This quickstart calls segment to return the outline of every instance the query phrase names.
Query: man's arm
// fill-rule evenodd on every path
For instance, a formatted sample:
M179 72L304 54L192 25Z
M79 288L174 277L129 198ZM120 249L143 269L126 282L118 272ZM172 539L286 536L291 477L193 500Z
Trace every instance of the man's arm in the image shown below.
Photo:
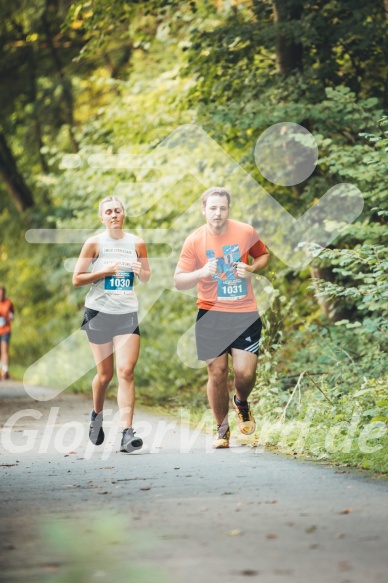
M264 269L268 263L270 258L268 251L258 257L254 258L252 264L248 265L242 262L237 263L237 271L238 277L243 278L248 278Z
M211 276L216 273L217 269L217 260L216 259L206 263L203 267L199 269L192 272L188 272L181 269L182 268L177 267L174 276L174 284L177 290L185 290L192 289L200 280Z

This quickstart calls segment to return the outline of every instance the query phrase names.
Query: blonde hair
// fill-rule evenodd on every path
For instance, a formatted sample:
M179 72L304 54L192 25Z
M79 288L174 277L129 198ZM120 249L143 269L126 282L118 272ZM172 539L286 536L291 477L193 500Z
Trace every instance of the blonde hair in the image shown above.
M102 211L102 207L104 203L116 201L121 207L125 215L125 210L124 206L122 202L118 197L114 196L109 196L107 197L106 197L99 202L99 215L101 218Z

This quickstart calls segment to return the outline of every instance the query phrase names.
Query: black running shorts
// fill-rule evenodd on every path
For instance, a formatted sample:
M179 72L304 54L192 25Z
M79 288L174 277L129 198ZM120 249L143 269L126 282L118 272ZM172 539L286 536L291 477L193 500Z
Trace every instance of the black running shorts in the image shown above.
M199 309L196 324L196 339L198 360L207 360L215 358L227 352L234 348L250 352L256 355L258 354L262 325L261 320L257 312L248 312L236 313Z
M121 335L132 334L136 334L140 335L137 312L133 312L125 314L108 314L85 307L84 318L80 329L86 331L90 343L98 344L104 344L112 341L113 337Z

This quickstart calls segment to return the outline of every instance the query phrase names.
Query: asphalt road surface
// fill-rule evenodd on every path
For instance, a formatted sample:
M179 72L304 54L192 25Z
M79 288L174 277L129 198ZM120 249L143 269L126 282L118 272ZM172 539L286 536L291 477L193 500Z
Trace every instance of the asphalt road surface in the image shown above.
M19 383L9 381L0 383L1 446L0 457L1 482L0 579L7 582L116 583L196 583L200 582L245 583L252 581L267 583L387 583L388 482L358 474L236 445L228 450L211 450L211 436L189 427L178 418L156 416L142 410L136 410L134 427L147 445L143 450L131 455L119 453L120 434L115 421L116 404L109 401L105 424L106 440L102 446L94 447L88 440L88 422L91 403L85 396L65 395L52 399L49 389L34 389L29 397Z

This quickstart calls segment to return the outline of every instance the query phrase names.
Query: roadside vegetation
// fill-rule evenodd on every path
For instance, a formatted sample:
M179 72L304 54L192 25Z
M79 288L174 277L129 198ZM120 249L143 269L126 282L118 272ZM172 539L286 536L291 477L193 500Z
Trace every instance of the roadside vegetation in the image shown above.
M172 290L172 276L181 242L200 220L198 199L204 187L188 174L183 177L178 158L170 171L177 171L177 182L156 201L157 172L124 168L92 167L88 162L90 155L148 155L181 124L197 124L294 216L299 217L336 183L347 182L358 186L366 200L361 215L326 248L314 247L311 265L298 269L287 266L275 254L263 274L273 286L270 308L263 313L264 328L256 386L252 398L258 424L255 444L273 444L282 452L388 473L387 307L388 303L386 221L388 143L387 104L388 18L387 3L382 0L343 1L255 0L251 2L162 2L71 2L59 0L23 2L1 5L0 113L0 279L17 308L12 341L11 376L22 378L26 368L79 328L85 291L71 286L71 260L78 255L82 241L47 244L43 233L39 244L28 243L25 232L32 229L98 229L97 205L100 198L112 193L120 181L131 184L127 229L165 230L166 235L148 246L158 282L167 281L142 323L142 350L136 376L139 402L173 412L188 407L200 418L207 406L204 369L187 366L176 354L180 338L194 323L195 298ZM272 124L287 120L300 124L313 133L320 151L316 169L306 182L290 188L268 183L259 172L254 162L254 146L261 133ZM236 184L231 215L256 225L261 209L245 189ZM223 179L216 158L209 157L203 170L208 186ZM92 372L72 383L71 390L89 392ZM145 177L151 186L141 191ZM71 368L71 357L62 366Z

